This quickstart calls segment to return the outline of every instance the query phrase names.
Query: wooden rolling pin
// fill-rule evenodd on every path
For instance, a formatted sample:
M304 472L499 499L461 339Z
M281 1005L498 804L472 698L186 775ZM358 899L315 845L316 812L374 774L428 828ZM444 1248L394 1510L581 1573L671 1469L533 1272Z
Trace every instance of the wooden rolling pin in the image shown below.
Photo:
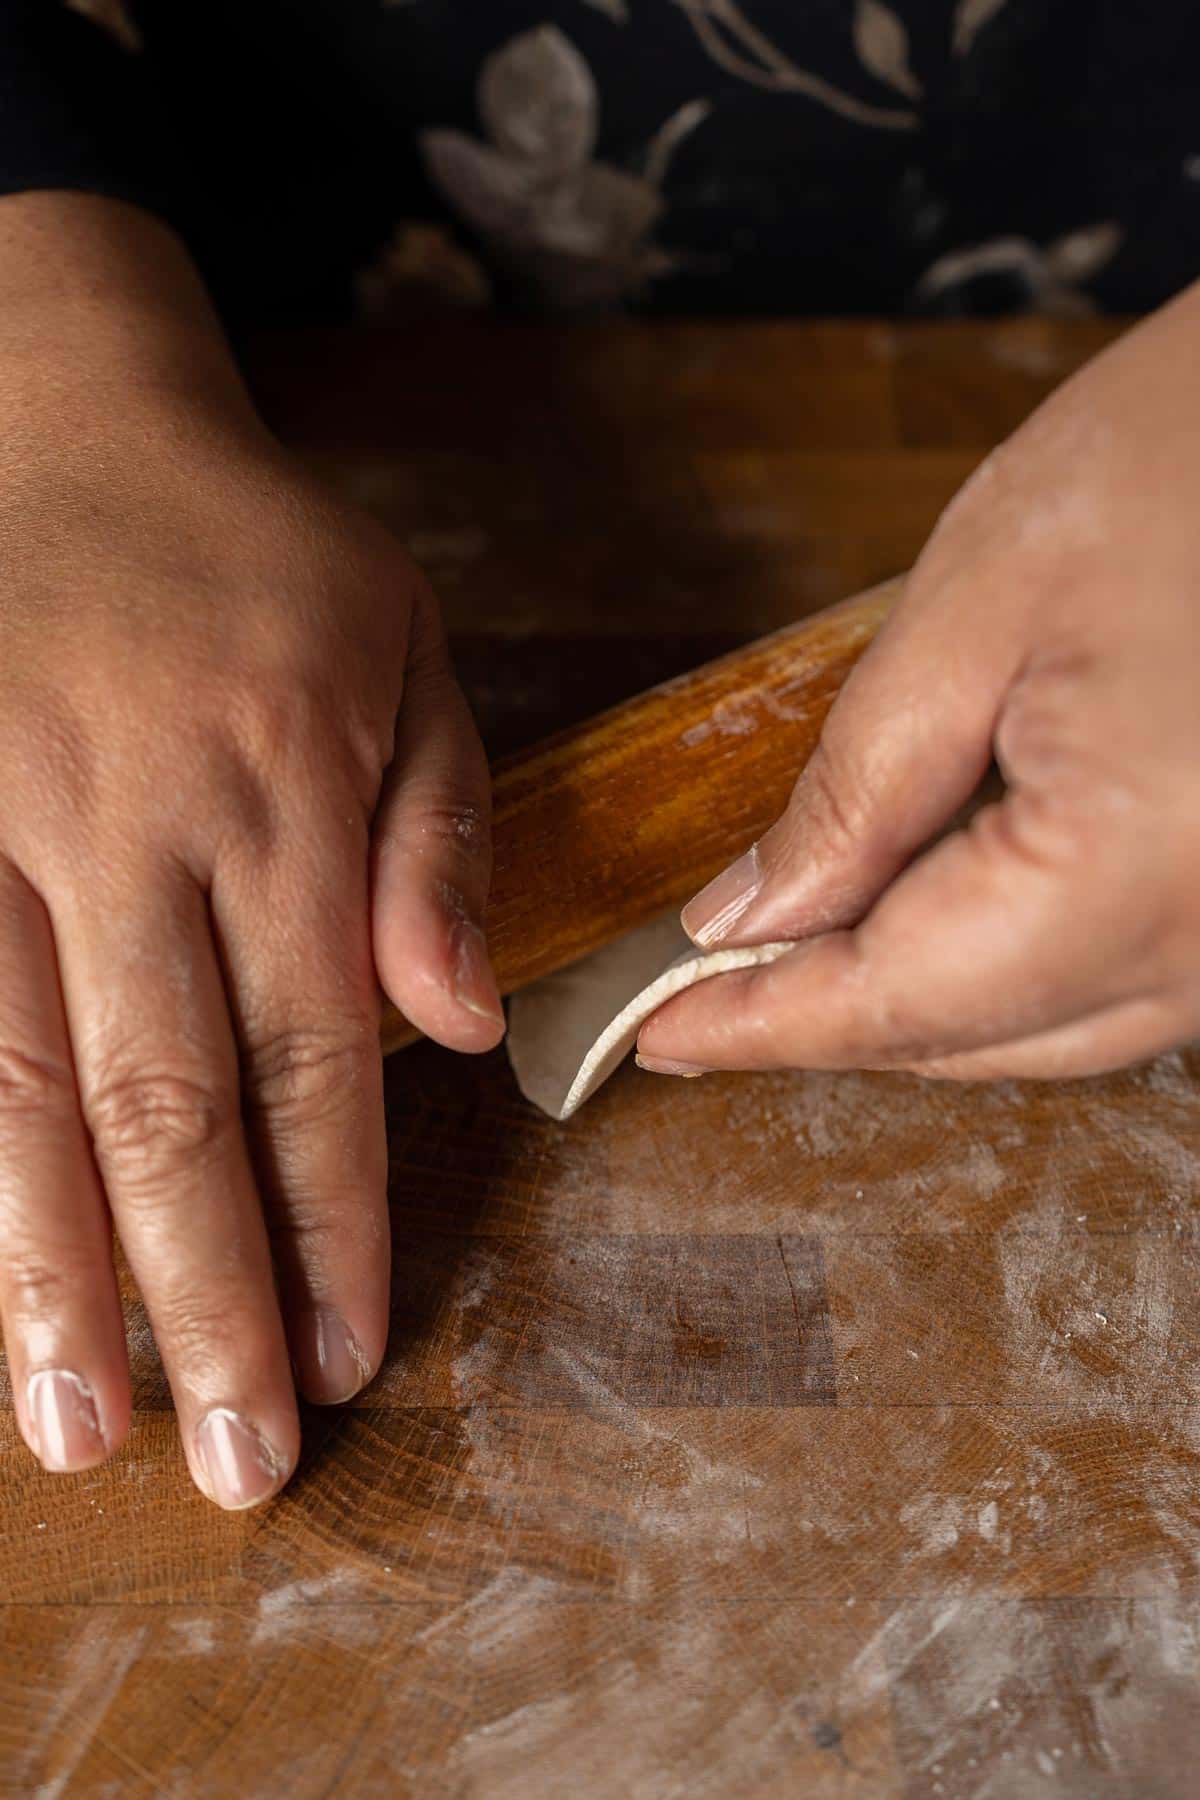
M840 686L877 631L900 589L897 580L786 628L497 763L494 772L494 873L487 922L489 944L501 992L507 994L578 959L688 897L760 836L781 812ZM413 1041L417 1034L402 1014L388 1007L381 1027L385 1053Z

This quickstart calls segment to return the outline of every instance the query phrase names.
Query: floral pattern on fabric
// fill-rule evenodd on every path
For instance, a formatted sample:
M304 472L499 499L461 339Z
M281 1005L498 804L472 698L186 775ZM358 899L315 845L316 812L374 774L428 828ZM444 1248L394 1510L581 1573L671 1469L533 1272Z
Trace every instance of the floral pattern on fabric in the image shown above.
M479 111L489 142L450 129L422 132L419 147L433 183L534 300L558 306L605 306L637 293L647 281L673 267L673 259L652 243L653 231L663 209L660 186L675 148L708 114L705 101L689 102L666 121L645 150L639 173L621 169L595 159L599 98L588 66L566 37L553 26L543 26L514 39L484 62L478 84Z
M1075 232L1041 248L1022 238L1007 238L948 253L936 261L921 277L916 290L917 299L937 299L964 287L977 277L1000 275L1009 278L1023 298L1022 310L1032 310L1059 317L1082 317L1094 314L1098 309L1082 285L1101 272L1121 247L1121 228L1110 222Z
M720 68L751 84L778 92L800 94L863 126L910 131L918 124L915 115L907 110L876 106L839 88L817 73L798 66L760 29L753 24L737 0L674 0L691 24L703 49ZM882 79L911 93L916 85L903 66L905 34L899 19L877 0L858 0L854 16L854 38L866 67ZM904 81L895 81L897 59Z
M39 25L9 27L30 74L0 120L0 190L37 184L40 159L56 182L136 198L141 167L149 204L176 217L231 318L397 317L435 305L531 309L840 314L1139 311L1157 305L1200 274L1200 8L1163 0L875 0L499 0L71 0L47 1L39 17L81 15L101 29L48 33ZM71 59L58 101L41 70L54 54ZM142 53L115 63L111 40ZM18 0L32 22L41 0Z
M595 161L599 103L596 84L581 54L558 28L545 24L513 39L483 62L478 81L478 107L487 142L453 130L426 130L419 140L427 171L457 216L474 230L529 300L560 307L607 305L636 296L651 282L678 267L681 259L656 245L652 234L664 210L662 184L673 149L711 112L708 100L695 99L669 118L649 146L637 173ZM804 96L865 130L916 131L926 88L912 65L909 35L903 20L882 0L854 0L850 26L854 52L866 73L910 102L912 109L879 106L799 67L752 23L737 0L671 0L684 14L708 57L738 80ZM1097 310L1082 286L1115 256L1124 235L1114 222L1078 229L1043 247L1015 235L945 251L914 281L912 305L952 308L955 292L982 278L1003 277L1014 309L1076 316ZM958 0L951 23L951 55L961 59L1009 0ZM628 0L585 0L620 25L629 24Z

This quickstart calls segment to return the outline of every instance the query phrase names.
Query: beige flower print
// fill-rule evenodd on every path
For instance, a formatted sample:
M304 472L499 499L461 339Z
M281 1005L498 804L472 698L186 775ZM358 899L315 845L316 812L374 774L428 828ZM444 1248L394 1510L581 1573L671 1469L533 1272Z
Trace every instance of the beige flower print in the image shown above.
M1124 233L1114 221L1105 221L1070 233L1041 247L1020 236L1005 237L950 252L937 259L919 280L914 291L917 301L928 302L981 275L1001 274L1013 279L1025 290L1025 309L1065 318L1091 316L1099 309L1081 285L1101 272L1121 248Z
M749 84L775 92L799 94L856 123L877 129L911 131L918 127L918 115L909 108L879 106L844 91L821 76L792 62L753 22L737 0L674 0L692 27L701 46L719 67ZM907 36L903 24L881 0L855 0L853 34L860 59L872 74L911 99L922 92L907 65Z
M86 17L105 30L128 51L139 51L142 47L142 38L128 11L124 0L65 0L68 9Z
M854 43L861 62L876 78L914 100L922 98L923 89L909 65L907 31L898 16L879 0L857 0L852 25Z
M795 92L858 124L876 129L912 131L919 125L919 115L910 109L878 106L840 88L786 56L752 20L749 9L752 0L672 0L684 14L705 51L726 72L756 86L778 92ZM923 87L910 66L907 30L902 20L884 0L851 0L851 37L860 63L874 78L914 103L923 97ZM951 24L951 49L956 58L968 54L981 30L1008 4L1008 0L957 0Z
M955 56L964 56L968 53L980 31L1008 4L1008 0L959 0L955 13L952 28L952 51Z
M709 113L707 101L694 100L670 117L647 146L640 174L595 160L599 96L583 57L556 26L542 25L516 37L484 61L476 93L487 142L452 129L421 132L418 145L430 179L529 299L549 307L603 307L629 296L675 266L674 258L653 243L653 232L664 210L660 187L677 146Z

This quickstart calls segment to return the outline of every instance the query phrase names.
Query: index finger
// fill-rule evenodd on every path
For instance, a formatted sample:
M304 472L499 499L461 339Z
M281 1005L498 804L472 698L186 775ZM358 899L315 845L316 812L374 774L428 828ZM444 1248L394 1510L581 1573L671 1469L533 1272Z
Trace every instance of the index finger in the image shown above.
M773 964L715 978L673 999L646 1023L638 1043L644 1058L718 1068L905 1066L933 1061L1045 1031L1137 995L1148 981L1144 955L1129 951L1150 941L1151 927L1138 878L1141 859L1128 848L1089 843L1085 820L1056 815L1045 804L1012 793L922 857L891 885L858 928L816 936Z

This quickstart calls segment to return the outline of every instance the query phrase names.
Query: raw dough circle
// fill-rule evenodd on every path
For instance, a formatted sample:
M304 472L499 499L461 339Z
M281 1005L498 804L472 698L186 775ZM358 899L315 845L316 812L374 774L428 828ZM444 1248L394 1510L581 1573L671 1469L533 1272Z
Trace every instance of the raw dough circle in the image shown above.
M672 996L714 975L772 962L796 946L791 941L704 951L690 943L673 912L562 972L519 992L510 1000L509 1056L522 1093L556 1120L567 1120L609 1077L633 1047L644 1021Z

